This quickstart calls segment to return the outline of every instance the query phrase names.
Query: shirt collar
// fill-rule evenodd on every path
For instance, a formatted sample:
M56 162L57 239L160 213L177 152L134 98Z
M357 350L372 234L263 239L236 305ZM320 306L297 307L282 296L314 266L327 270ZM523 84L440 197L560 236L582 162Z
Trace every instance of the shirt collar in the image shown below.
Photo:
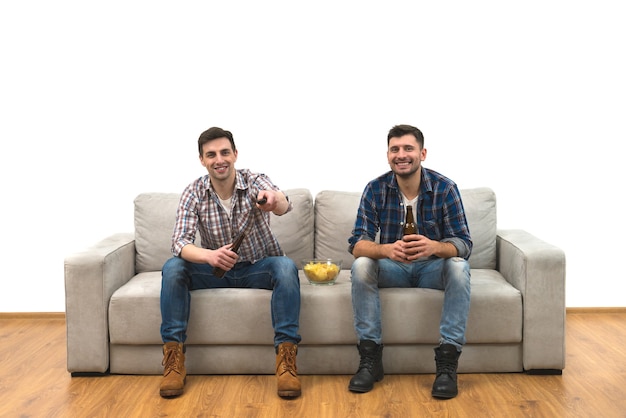
M428 170L424 167L420 167L421 173L420 194L423 192L428 193L432 193L433 189L432 188L432 179L430 174ZM393 171L389 171L389 178L387 183L389 187L398 191L399 194L399 188L396 176Z
M236 170L235 191L246 191L249 187L250 171L247 169L242 169L240 170ZM203 181L204 187L208 194L216 194L216 193L210 181L210 177L208 174L204 176Z

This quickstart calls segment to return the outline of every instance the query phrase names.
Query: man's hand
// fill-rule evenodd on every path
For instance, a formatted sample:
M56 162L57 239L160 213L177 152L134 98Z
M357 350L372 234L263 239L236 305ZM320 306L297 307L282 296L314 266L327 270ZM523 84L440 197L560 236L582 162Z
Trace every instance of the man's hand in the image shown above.
M256 197L256 206L260 209L264 211L269 211L273 210L273 206L275 206L276 202L276 198L273 196L274 192L267 190L260 190L258 195Z
M218 267L225 271L228 271L233 268L239 256L236 252L231 251L232 243L231 243L214 250L208 250L208 263L214 267Z
M458 255L458 251L454 245L448 242L443 242L432 240L423 235L415 234L408 235L405 235L401 241L398 241L402 250L405 262L410 262L420 258L429 257L433 255L442 258L450 258Z
M256 197L256 206L261 210L268 212L272 212L277 215L281 215L285 213L289 205L289 203L283 193L279 191L269 190L260 190L258 195Z
M218 267L226 271L231 270L238 258L238 254L230 250L232 243L230 243L215 250L206 249L198 247L193 244L189 244L184 246L180 254L182 258L190 262L208 264L214 267Z
M403 239L387 244L379 244L366 240L362 240L356 243L353 250L354 258L364 256L376 259L388 258L398 262L409 263L420 258L434 255L441 258L450 258L458 255L456 247L452 244L448 242L441 242L432 240L422 235L416 234L403 236Z
M423 257L428 257L436 253L437 249L440 244L439 242L431 240L425 236L417 234L404 235L402 241L400 241L405 262L410 262Z

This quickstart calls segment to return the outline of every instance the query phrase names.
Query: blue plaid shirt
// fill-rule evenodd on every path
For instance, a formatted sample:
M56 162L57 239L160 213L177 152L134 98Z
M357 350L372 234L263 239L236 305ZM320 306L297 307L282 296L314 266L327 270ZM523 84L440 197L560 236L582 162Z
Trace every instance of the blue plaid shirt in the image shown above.
M433 240L452 243L457 249L459 257L468 259L472 249L472 242L459 190L454 182L446 177L432 170L422 167L421 182L415 216L415 222L419 233ZM406 211L394 172L389 171L368 183L362 195L352 235L349 239L349 250L352 254L355 244L359 241L364 239L374 242L378 233L380 233L379 244L392 243L402 238Z
M219 201L219 197L212 187L208 174L197 179L186 187L180 198L172 241L172 255L178 256L185 245L194 243L197 233L199 233L202 248L215 249L232 242L241 231L245 230L246 235L238 252L239 256L238 262L248 261L253 263L265 257L283 255L280 245L270 228L270 216L269 212L259 210L255 205L255 199L260 190L279 190L265 174L255 174L246 169L237 170L235 190L231 199L232 215L228 215ZM291 211L293 207L290 202L287 212Z

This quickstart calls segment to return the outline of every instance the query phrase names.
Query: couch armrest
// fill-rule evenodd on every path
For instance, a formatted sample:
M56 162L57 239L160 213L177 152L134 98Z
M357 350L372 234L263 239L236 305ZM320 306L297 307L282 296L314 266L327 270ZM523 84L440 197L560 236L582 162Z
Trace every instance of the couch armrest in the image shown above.
M523 368L528 372L538 372L542 371L558 373L565 367L565 253L559 248L545 242L522 230L497 230L497 270L516 288L521 291L523 300Z
M106 373L109 367L108 308L111 294L135 275L135 243L133 234L123 233L110 236L84 251L73 254L65 258L64 268L66 303L67 348L67 369L73 374Z

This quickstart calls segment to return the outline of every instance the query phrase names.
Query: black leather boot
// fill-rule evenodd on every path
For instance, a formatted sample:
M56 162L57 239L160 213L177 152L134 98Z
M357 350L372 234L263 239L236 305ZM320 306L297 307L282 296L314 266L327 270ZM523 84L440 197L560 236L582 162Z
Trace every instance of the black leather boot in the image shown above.
M432 396L438 398L453 398L458 394L457 381L457 372L458 362L461 352L457 350L455 346L451 344L443 344L434 349L435 353L436 369L436 378L433 385L432 392Z
M374 383L383 379L384 375L382 360L382 356L383 344L379 345L370 340L362 340L357 347L360 355L360 364L357 372L350 381L349 386L350 391L363 393L370 391L373 387Z

